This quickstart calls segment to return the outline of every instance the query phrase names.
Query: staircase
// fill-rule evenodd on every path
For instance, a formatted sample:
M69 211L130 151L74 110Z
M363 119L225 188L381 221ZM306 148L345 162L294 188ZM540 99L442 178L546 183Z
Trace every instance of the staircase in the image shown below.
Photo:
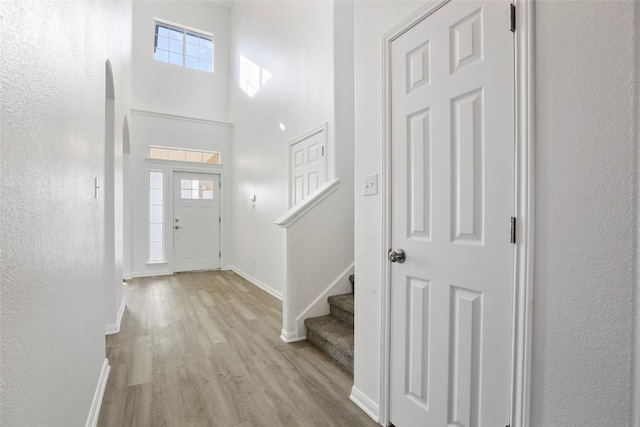
M330 314L324 316L306 319L304 323L307 329L307 340L321 349L328 355L335 360L348 371L353 373L354 328L353 329L354 317L354 296L351 292L347 294L330 296L328 299L330 306Z

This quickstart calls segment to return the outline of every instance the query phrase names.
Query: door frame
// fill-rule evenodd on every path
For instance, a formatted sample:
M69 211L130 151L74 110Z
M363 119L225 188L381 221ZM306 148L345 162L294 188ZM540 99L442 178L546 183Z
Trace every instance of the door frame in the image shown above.
M224 215L225 210L224 199L224 174L221 165L213 165L208 167L204 167L197 165L190 165L186 167L170 167L168 171L169 177L170 213L171 221L167 223L170 227L171 233L171 269L174 274L176 273L175 250L174 236L173 219L175 216L175 190L174 183L175 173L193 173L214 175L218 175L220 184L219 193L220 200L219 213L221 219L219 225L219 251L223 254L219 258L219 269L222 270L224 266L225 251L223 250L224 246L224 234L226 215Z
M534 66L534 0L513 0L516 7L516 30L514 35L515 85L515 156L514 160L515 182L515 213L517 220L517 233L514 251L514 269L513 282L514 290L512 326L512 368L510 426L515 427L525 427L529 426L531 375L534 250L535 141ZM383 36L382 41L382 97L383 116L382 125L382 167L381 182L382 204L382 246L380 252L382 259L380 390L379 423L389 426L390 386L390 332L391 321L390 298L391 269L386 255L391 245L391 88L390 55L392 42L452 0L431 0Z

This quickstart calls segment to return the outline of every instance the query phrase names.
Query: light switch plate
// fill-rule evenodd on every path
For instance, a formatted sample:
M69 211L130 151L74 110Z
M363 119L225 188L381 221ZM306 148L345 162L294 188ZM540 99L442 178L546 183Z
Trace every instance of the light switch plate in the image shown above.
M363 178L363 195L365 196L376 195L378 192L377 178L377 174L372 175L368 175Z

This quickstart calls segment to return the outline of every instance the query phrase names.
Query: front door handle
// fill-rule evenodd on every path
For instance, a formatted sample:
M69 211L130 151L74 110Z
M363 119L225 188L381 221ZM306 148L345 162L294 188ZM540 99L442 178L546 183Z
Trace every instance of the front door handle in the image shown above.
M174 228L177 230L181 228L180 226L176 225Z
M403 249L398 249L396 250L389 250L388 257L388 259L392 262L404 263L405 261L405 253Z

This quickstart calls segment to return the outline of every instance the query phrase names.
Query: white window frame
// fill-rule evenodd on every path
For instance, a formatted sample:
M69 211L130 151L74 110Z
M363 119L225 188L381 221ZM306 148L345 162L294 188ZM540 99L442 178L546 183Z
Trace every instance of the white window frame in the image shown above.
M192 28L186 26L155 18L154 27L154 44L153 53L155 61L163 62L175 65L181 65L186 68L214 73L214 51L215 47L213 34L200 30ZM167 37L169 44L166 49L158 47L158 26L166 27L170 30L177 31L182 33L182 42L181 52L171 50L171 37ZM200 46L200 39L206 40L211 43L210 49L211 53L211 57L201 57L199 52L197 57L192 55L187 55L187 45L191 43L187 43L187 34L199 39ZM171 53L180 55L183 63L179 64L170 61ZM167 52L167 61L157 58L156 54L158 50ZM197 60L197 66L195 67L187 64L187 58L192 58ZM200 68L201 61L210 62L210 68Z
M221 164L221 156L220 152L183 148L149 145L148 158L146 159L163 160L179 162L200 164L219 165ZM158 157L153 155L153 150L167 150L167 158ZM185 156L181 159L175 158L172 159L168 158L169 152L181 153ZM217 159L217 162L208 162L203 159L204 155L215 155ZM200 155L200 161L196 160L187 160L188 153Z

